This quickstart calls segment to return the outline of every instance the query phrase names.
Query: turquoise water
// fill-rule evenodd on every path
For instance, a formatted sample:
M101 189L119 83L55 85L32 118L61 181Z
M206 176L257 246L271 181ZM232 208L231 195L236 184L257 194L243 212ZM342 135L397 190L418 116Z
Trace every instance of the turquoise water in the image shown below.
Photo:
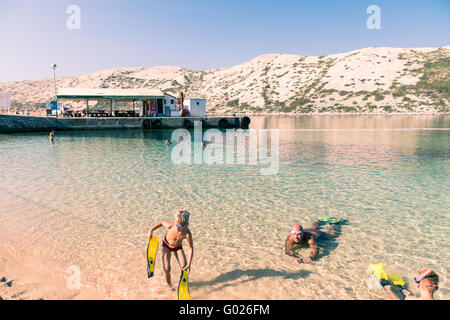
M369 263L382 263L388 271L402 275L413 291L412 277L421 269L430 267L437 272L441 280L438 298L448 299L447 277L450 254L449 237L450 179L450 116L325 116L291 117L252 117L251 129L279 129L279 169L275 175L261 175L262 164L175 164L171 158L176 142L166 148L164 141L171 138L171 130L151 131L134 130L57 132L55 143L49 144L48 133L0 135L0 198L4 202L0 211L0 239L33 256L56 260L63 269L73 264L80 267L82 284L95 289L105 298L131 299L176 299L176 293L165 288L162 276L161 252L158 253L155 277L147 280L145 254L148 229L160 219L171 219L177 209L186 208L192 213L190 226L194 239L195 252L190 279L191 298L196 299L384 299L383 290L368 290L366 269ZM296 265L284 255L284 242L294 222L308 226L314 221L327 215L348 219L335 243L323 242L319 261L312 265ZM177 283L180 268L172 257L172 279ZM306 256L310 253L305 247L299 254ZM165 233L158 229L156 236L162 237Z

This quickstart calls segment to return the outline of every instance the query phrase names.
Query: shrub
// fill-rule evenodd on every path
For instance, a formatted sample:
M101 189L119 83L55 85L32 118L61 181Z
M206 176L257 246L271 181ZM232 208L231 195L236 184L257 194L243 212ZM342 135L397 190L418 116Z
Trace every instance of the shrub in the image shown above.
M358 110L355 107L351 106L341 106L336 108L339 110L341 110L345 112L355 112Z
M243 110L247 109L249 109L252 107L247 103L245 102L240 104L239 109Z
M232 107L237 107L239 104L239 99L233 99L235 100L231 100L227 102L227 106Z
M304 107L302 107L298 110L302 113L309 113L313 111L312 108L313 110L313 105L311 104Z
M303 106L304 105L311 102L309 99L306 99L303 97L299 98L295 98L290 104L291 107Z
M375 101L379 101L384 100L385 97L379 93L375 93L374 96L375 94Z

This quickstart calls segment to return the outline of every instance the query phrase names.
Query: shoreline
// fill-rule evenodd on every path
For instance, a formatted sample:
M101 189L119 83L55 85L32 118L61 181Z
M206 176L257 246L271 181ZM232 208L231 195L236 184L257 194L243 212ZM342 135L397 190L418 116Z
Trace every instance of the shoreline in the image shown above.
M379 116L388 116L392 115L397 116L414 115L433 116L446 115L450 115L450 112L445 112L423 113L365 113L361 113L343 112L341 113L231 113L237 116L283 116L287 117L306 116L372 116L370 115ZM222 116L229 115L230 113L214 113L212 116Z
M374 113L366 114L344 113L338 114L334 113L326 114L299 114L279 113L277 114L261 113L259 114L228 114L222 115L216 114L207 116L202 118L194 117L185 118L183 117L175 117L171 118L159 117L152 118L150 117L126 117L120 118L114 117L106 117L102 118L98 117L81 118L16 115L0 115L0 134L7 134L33 132L48 132L52 130L64 131L83 130L103 130L138 129L150 129L152 124L159 120L159 126L154 129L168 129L189 128L185 126L186 120L192 129L193 124L196 120L201 119L204 128L230 128L234 127L243 129L253 127L263 120L290 119L294 121L313 122L321 123L320 126L330 126L329 122L339 119L351 121L355 123L367 122L373 120L378 122L390 119L406 119L411 122L416 122L427 121L427 119L447 119L450 113L435 113L431 114L415 113L410 113L380 114ZM251 124L244 125L244 120ZM226 124L225 127L221 124L224 120ZM418 125L419 128L424 126ZM238 124L236 127L236 120Z
M393 113L379 112L362 113L348 112L339 112L307 113L246 113L230 112L228 113L215 113L207 114L206 118L207 117L233 117L233 115L238 116L283 116L287 117L306 116L372 116L370 115L377 116L409 116L407 115L429 116L450 115L450 112L408 112L397 112ZM11 114L0 112L0 115L11 116L26 117L55 118L57 117L38 114ZM85 119L84 117L82 118L74 118L77 119ZM59 117L59 119L64 119L64 117ZM161 117L154 117L157 118L163 118ZM127 119L126 117L123 119Z

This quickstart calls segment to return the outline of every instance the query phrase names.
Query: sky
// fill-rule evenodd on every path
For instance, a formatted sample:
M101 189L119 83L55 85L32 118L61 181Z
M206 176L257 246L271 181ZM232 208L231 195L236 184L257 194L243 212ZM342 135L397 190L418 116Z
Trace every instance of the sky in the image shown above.
M309 0L258 0L126 0L0 0L0 82L11 81L33 80L53 77L52 65L57 64L57 76L76 76L111 68L144 67L171 65L197 70L205 70L235 65L248 61L259 55L271 53L313 55L317 56L350 51L366 47L434 47L450 45L450 0L407 1L403 0ZM380 29L369 29L366 24L374 12L367 13L367 8L373 4L380 8ZM78 7L79 13L67 10L74 5Z

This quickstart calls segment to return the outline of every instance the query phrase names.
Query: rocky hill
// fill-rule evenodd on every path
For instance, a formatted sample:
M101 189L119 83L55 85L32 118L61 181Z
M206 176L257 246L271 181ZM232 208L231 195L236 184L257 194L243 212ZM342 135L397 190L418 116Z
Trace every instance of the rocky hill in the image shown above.
M207 99L208 112L221 113L338 113L342 112L359 113L416 113L450 112L450 46L436 48L418 48L414 49L375 47L366 48L345 53L322 56L308 56L285 54L268 54L259 56L247 62L235 66L203 71L199 71L169 66L146 68L122 68L100 71L81 76L57 78L57 87L108 88L155 88L178 94L183 90L187 97L202 97ZM53 78L40 80L0 83L0 92L10 93L13 108L31 111L38 111L54 95Z

